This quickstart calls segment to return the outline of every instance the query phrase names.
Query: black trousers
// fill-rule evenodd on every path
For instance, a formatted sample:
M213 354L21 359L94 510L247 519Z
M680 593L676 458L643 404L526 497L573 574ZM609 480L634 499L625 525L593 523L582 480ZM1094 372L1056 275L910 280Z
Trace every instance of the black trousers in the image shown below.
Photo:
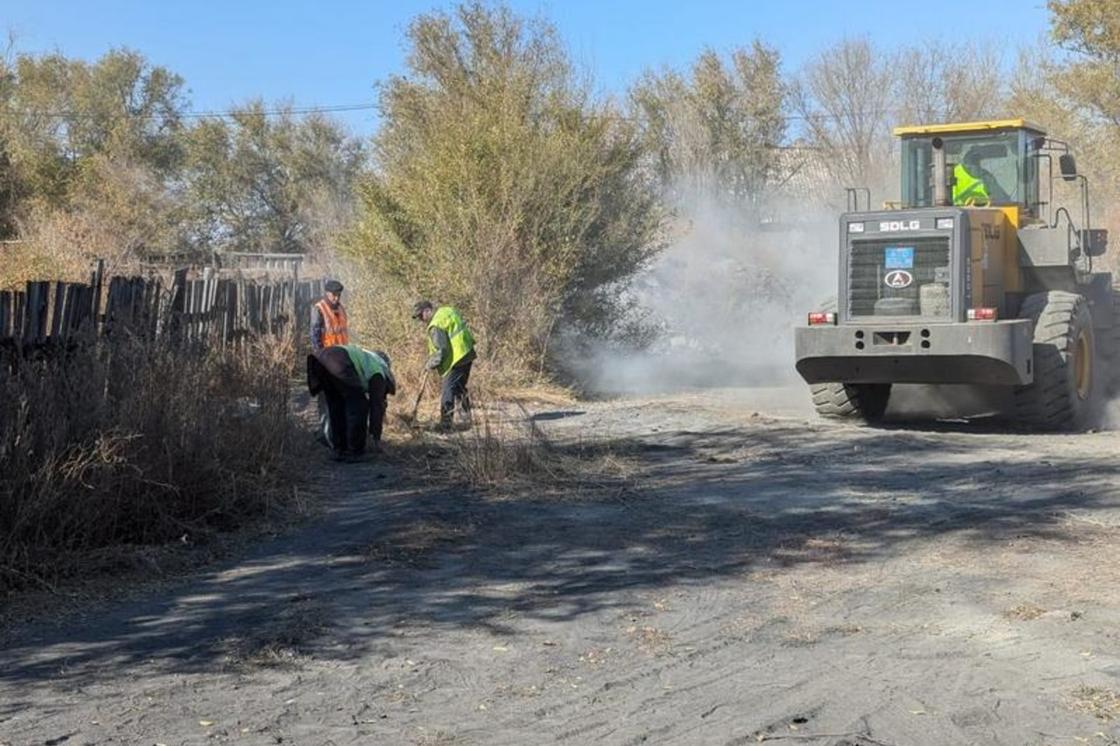
M467 386L473 361L468 361L451 368L443 379L442 384L440 412L441 423L447 425L451 424L456 403L460 404L462 415L465 419L469 419L471 412L471 406Z
M369 432L375 444L380 442L382 435L384 419L387 407L387 398L389 386L388 381L380 375L375 375L370 379L368 387L369 405Z
M376 444L381 440L388 393L395 393L395 386L383 376L375 375L364 385L344 349L331 346L317 355L309 355L307 364L309 392L320 395L325 403L326 418L329 423L328 444L338 453L360 454L365 452L367 434L372 435Z
M331 423L332 445L335 451L340 453L363 454L366 448L366 434L371 435L375 444L379 444L382 437L384 418L387 408L387 395L388 383L381 375L371 377L367 391L331 380L324 389ZM337 433L342 433L345 437L337 437Z
M363 454L366 446L367 421L369 405L366 392L359 388L344 385L334 379L327 379L324 388L329 415L331 432L331 445L337 453Z

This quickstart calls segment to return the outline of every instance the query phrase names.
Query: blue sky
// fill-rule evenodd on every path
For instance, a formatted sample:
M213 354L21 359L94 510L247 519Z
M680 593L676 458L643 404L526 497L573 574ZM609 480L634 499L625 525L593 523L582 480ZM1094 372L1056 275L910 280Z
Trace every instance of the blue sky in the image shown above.
M0 0L0 28L14 31L19 51L61 51L68 55L92 59L116 46L128 46L185 77L194 110L223 109L257 95L269 100L290 99L298 106L352 104L375 100L374 82L403 69L404 31L415 14L450 7L451 3L402 0L398 2L285 2L281 0L194 0L106 0L81 2L54 0ZM577 64L591 71L602 92L621 92L646 67L685 66L705 45L724 51L758 37L782 50L787 69L794 70L818 49L847 35L866 35L885 48L927 39L966 39L997 45L1010 63L1018 45L1036 42L1047 30L1046 0L939 0L920 11L905 3L876 0L839 2L716 0L566 0L511 0L508 4L525 15L546 17L557 25ZM367 135L376 128L376 112L362 110L338 115L356 132Z

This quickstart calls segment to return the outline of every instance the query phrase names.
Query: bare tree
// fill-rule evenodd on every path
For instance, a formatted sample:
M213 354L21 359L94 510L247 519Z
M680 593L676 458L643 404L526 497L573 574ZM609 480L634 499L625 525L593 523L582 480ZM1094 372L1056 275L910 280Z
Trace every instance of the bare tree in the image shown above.
M989 46L972 43L968 44L931 41L900 51L894 66L897 109L896 118L899 123L933 123L976 120L994 117L1003 111L1006 95L1002 81L1000 56Z
M827 170L836 182L843 185L881 187L890 169L892 146L889 127L892 118L890 109L892 92L894 88L893 57L878 50L866 39L846 39L820 53L805 66L793 87L793 106L803 123L802 138L806 144L820 150Z

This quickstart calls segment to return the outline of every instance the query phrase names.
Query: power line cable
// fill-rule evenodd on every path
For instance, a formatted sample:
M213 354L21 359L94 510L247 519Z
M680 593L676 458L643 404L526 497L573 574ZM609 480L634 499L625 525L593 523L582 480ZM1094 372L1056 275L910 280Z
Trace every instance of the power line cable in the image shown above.
M378 103L352 103L264 109L254 112L266 116L301 115L320 113L338 113L378 109ZM809 114L782 114L775 117L784 121L832 120L879 117L892 113L890 109L864 110L841 114L822 112L816 112ZM1 116L27 116L49 118L93 118L99 115L68 111L0 111ZM183 119L226 118L251 111L247 108L219 110L204 110L181 112L177 116ZM643 122L646 118L615 114L615 118L627 121ZM151 118L162 116L158 111L145 114L133 114L132 116Z
M236 115L249 113L267 116L302 115L321 113L336 113L378 109L377 103L354 104L323 105L300 107L285 107L255 110L251 108L243 108L223 110L206 110L181 112L173 116L182 119L229 118ZM96 118L100 115L69 111L0 111L0 116L18 117L16 116L71 119ZM129 116L140 118L155 118L164 115L160 112L150 112L144 114L134 113Z

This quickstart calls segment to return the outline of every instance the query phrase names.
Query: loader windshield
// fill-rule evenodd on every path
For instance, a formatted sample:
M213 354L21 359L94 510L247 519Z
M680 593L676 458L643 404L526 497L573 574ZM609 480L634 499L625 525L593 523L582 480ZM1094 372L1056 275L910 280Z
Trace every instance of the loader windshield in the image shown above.
M961 166L968 176L981 181L991 205L1017 205L1024 211L1034 213L1038 204L1037 159L1028 153L1029 134L1025 129L997 132L946 134L940 135L943 142L949 171L961 177L962 171L953 167ZM933 135L905 137L902 143L902 198L905 205L912 207L925 207L933 205Z

